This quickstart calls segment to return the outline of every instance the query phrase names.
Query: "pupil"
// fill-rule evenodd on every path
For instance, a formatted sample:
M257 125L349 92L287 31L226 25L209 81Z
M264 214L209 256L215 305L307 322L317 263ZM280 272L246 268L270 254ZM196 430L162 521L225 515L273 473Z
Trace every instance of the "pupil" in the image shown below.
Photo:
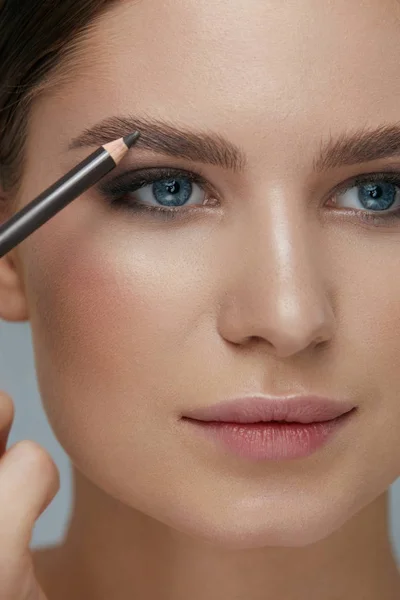
M175 181L171 182L167 182L166 185L168 192L173 194L179 191L179 184Z

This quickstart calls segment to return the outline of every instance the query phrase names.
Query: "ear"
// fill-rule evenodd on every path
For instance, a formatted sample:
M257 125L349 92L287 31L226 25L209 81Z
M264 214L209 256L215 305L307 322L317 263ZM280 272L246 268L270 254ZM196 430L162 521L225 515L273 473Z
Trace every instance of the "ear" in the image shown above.
M29 317L28 307L23 282L23 271L15 249L0 259L0 318L6 321L17 322L27 321ZM10 216L4 207L9 206L9 202L5 194L0 186L0 223L5 222Z

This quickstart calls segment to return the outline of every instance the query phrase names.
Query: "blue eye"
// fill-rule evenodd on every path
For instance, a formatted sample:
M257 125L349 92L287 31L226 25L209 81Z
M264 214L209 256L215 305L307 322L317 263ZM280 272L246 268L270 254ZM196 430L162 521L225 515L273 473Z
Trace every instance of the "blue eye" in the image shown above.
M162 168L154 167L125 173L113 180L101 183L99 190L114 208L125 209L131 212L153 212L154 216L163 216L163 218L177 218L179 213L183 217L185 207L200 207L217 203L210 185L207 180L197 173L170 168Z
M164 207L179 207L189 205L193 205L204 204L205 192L195 183L184 177L179 177L175 178L160 179L151 184L142 187L128 194L134 196L136 200L142 204Z
M393 210L399 208L400 195L399 194L399 182L393 183L380 176L379 180L373 177L369 180L365 178L364 182L359 182L343 192L336 195L335 204L338 208L350 208L358 210L374 211L379 212Z

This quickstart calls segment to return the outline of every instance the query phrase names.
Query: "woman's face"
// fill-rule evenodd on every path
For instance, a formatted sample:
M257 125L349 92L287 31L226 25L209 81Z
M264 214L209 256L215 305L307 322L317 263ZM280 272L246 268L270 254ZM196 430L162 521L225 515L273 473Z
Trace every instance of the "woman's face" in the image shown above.
M400 122L400 9L396 0L350 2L230 0L166 0L162 2L122 2L103 15L83 45L79 63L68 83L40 97L31 115L27 149L28 160L18 204L26 204L102 143L130 132L138 123L144 137L105 182L123 173L159 167L200 173L206 183L191 183L184 174L177 174L178 186L150 185L130 194L131 207L117 209L95 188L78 199L23 243L18 250L33 337L40 390L53 430L76 466L99 487L124 503L178 529L228 546L303 545L327 536L379 495L400 475L400 450L397 427L400 417L400 191L392 175L400 170L400 130L384 140L377 136ZM327 396L359 407L353 417L322 449L304 459L254 462L232 455L180 419L187 411L250 394ZM168 131L146 129L154 120L191 134L217 136L230 144L230 154L219 152L219 157L229 159L234 150L242 157L237 165L219 165L192 135L175 142ZM85 129L116 116L134 121L120 130L113 121L102 138L98 127L91 147L67 148ZM180 151L180 158L155 149L156 139ZM170 198L179 200L173 215L139 206L168 208ZM363 140L345 143L344 137L362 132ZM375 188L368 174L382 174ZM329 160L322 160L319 153L331 149Z

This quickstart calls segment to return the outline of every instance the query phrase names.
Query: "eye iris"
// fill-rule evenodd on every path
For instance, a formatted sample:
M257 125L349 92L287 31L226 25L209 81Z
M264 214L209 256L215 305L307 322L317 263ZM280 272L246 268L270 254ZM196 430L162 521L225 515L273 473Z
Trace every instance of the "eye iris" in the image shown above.
M154 183L152 187L153 196L157 202L165 206L181 206L187 202L192 193L192 186L191 182L185 179L163 179Z
M378 184L374 183L361 185L358 196L360 201L364 208L371 210L383 211L391 207L395 200L396 194L396 188L395 184L382 182Z

